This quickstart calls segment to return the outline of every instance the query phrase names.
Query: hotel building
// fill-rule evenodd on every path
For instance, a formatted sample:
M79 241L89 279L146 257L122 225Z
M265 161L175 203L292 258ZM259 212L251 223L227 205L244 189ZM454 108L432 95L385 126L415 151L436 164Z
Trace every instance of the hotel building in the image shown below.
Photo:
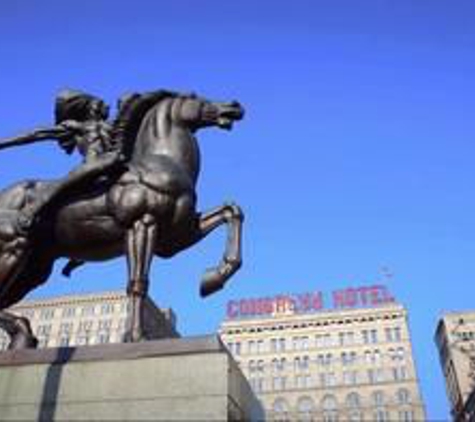
M10 308L9 311L29 319L34 333L39 341L39 347L58 347L105 343L117 343L122 342L126 327L127 313L128 307L126 294L122 292L111 292L107 293L68 296L37 300L30 300L21 302ZM161 310L148 298L145 303L145 331L148 338L180 337L176 329L176 317L171 309ZM0 331L0 350L6 350L9 341L5 332Z
M435 341L439 352L440 360L446 384L447 395L451 404L451 412L454 420L475 420L475 311L470 311L466 312L458 312L450 313L442 317L439 322L436 330Z
M227 318L220 327L220 336L237 361L266 410L266 420L286 420L361 421L365 420L384 421L419 421L425 419L425 412L419 388L412 351L407 312L402 305L395 303L384 286L373 286L332 292L333 306L331 310L324 310L322 293L279 296L272 298L232 301L228 303Z

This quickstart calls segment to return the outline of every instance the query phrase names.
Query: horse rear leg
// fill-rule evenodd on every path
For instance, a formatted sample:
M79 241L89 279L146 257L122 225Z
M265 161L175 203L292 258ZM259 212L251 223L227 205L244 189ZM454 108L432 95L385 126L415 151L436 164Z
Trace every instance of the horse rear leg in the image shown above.
M20 300L23 294L14 288L14 284L22 281L18 277L27 259L26 243L20 237L11 242L3 248L3 252L0 258L0 307L5 308L10 306ZM9 312L2 310L0 312L0 327L6 331L10 339L9 349L35 348L37 344L37 340L33 335L29 321L26 318L17 316Z
M154 254L157 232L157 226L155 220L152 216L147 214L139 220L134 222L132 226L127 232L127 238L126 253L129 277L127 292L130 304L127 328L124 340L128 342L136 342L144 339L144 301L147 297L149 282L149 273L152 259Z
M28 318L18 316L6 311L0 311L0 327L6 331L10 339L8 349L13 350L29 348L36 348L38 341L33 334Z

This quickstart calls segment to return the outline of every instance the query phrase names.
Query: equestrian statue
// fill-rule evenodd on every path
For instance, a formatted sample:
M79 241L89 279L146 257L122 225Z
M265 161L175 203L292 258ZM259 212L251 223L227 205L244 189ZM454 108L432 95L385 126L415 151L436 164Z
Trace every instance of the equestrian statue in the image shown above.
M223 223L227 225L227 239L224 256L217 266L207 270L201 283L200 294L206 296L222 288L226 281L241 267L241 233L243 213L235 203L228 203L206 212L197 212L195 188L200 169L200 151L196 136L197 131L206 127L232 128L233 123L243 118L244 110L238 102L213 102L195 95L163 90L125 95L119 100L116 118L109 121L109 108L103 100L91 94L73 90L64 90L56 97L54 125L0 141L0 149L54 139L68 155L77 150L83 157L82 163L60 180L52 181L29 180L20 182L0 192L0 325L10 337L9 349L35 348L37 344L28 320L6 310L48 279L57 258L68 258L62 273L68 276L77 267L87 262L108 260L122 255L126 256L128 272L127 292L130 308L125 341L134 342L145 340L143 309L149 286L149 271L153 256L168 258L198 242Z

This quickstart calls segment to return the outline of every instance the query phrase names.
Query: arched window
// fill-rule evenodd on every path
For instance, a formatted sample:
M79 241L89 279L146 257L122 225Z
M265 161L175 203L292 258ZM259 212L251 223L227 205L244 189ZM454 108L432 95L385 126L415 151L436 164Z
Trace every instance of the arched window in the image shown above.
M355 392L351 392L353 393L348 394L346 398L346 406L350 408L358 408L361 406L361 402L359 394Z
M396 396L398 404L402 405L407 404L410 402L410 394L408 390L404 388L402 388L398 390Z
M324 396L322 400L323 417L323 421L326 422L334 422L338 421L337 402L335 396L331 395L327 394L329 395Z
M372 400L375 407L376 407L374 411L373 418L376 422L385 422L389 420L389 416L387 411L385 407L385 399L384 394L383 392L378 390L379 391L374 391L372 395Z
M279 421L284 421L288 420L289 407L286 400L282 398L277 398L274 402L272 407L274 415L272 420Z
M385 402L384 394L383 392L378 390L379 391L374 391L372 394L372 400L374 405L377 406L384 406Z
M299 398L298 402L297 403L297 408L299 416L299 420L304 421L311 421L315 410L315 406L314 402L310 397L306 396Z
M358 422L362 420L362 414L360 410L361 402L361 400L359 394L355 392L354 392L347 394L346 401L346 405L348 408L348 420L352 422Z

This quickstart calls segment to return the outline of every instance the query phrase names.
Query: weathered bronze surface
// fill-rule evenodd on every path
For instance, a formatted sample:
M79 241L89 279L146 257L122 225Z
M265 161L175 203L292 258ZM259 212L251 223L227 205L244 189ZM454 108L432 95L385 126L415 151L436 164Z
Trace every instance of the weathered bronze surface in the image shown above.
M46 140L56 140L68 154L77 149L84 158L83 163L59 181L26 180L0 192L0 327L4 328L11 338L10 349L35 347L36 342L27 319L13 315L5 309L22 299L30 290L47 281L56 258L65 257L70 259L63 271L67 276L76 267L90 261L105 261L125 254L128 266L128 280L127 291L131 305L126 341L143 340L143 302L148 290L150 265L154 255L168 258L196 243L222 224L227 224L228 235L224 256L219 264L205 273L200 290L202 297L221 289L241 265L241 228L244 214L236 204L226 204L204 213L197 212L195 188L200 168L200 152L195 133L206 126L231 129L233 122L243 118L244 110L238 102L213 102L196 96L163 90L125 96L120 99L117 116L112 122L108 120L109 109L102 100L92 95L70 90L59 94L56 103L56 123L53 127L40 129L0 142L0 149Z

